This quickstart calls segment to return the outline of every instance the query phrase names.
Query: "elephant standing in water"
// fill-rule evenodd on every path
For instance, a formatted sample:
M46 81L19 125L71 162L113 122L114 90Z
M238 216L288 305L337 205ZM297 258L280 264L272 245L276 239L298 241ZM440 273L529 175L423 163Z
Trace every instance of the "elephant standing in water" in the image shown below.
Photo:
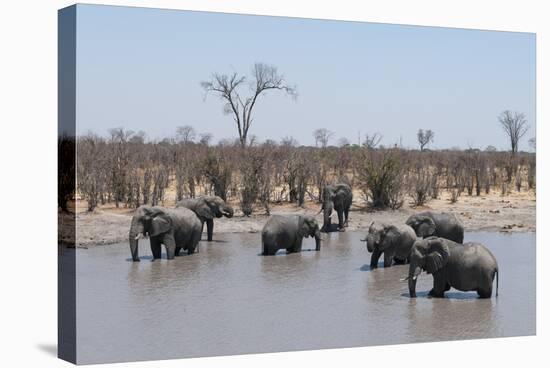
M207 225L207 240L212 241L214 225L213 218L220 218L224 216L228 218L232 217L234 213L233 208L226 203L223 199L217 196L200 196L200 197L181 200L176 204L176 208L183 207L190 209L198 216L202 223L202 229L205 221Z
M317 222L314 217L305 215L290 215L286 216L278 215L272 215L262 229L262 255L274 255L280 249L286 249L288 253L296 252L300 252L302 248L302 241L304 237L314 237L316 242L316 251L320 251L320 244L321 240L319 227Z
M368 252L372 253L370 265L371 269L377 268L379 258L384 252L384 267L391 267L393 261L400 264L406 263L408 261L411 249L414 243L417 239L415 232L409 225L394 225L378 222L372 222L369 228L368 234L366 238Z
M134 262L139 261L138 250L139 238L149 236L153 259L157 259L161 258L161 243L165 246L168 259L172 259L180 253L181 249L187 250L188 254L193 254L201 237L202 224L193 211L186 208L166 209L161 207L141 206L136 210L132 220L129 232L129 240L132 258Z
M417 236L424 238L431 236L441 237L459 243L463 243L464 233L464 227L462 223L454 214L444 213L436 213L429 211L413 214L407 219L406 224L412 227L415 231Z
M417 240L411 251L408 279L410 297L416 297L416 280L423 269L433 276L433 287L429 293L430 296L439 298L444 297L444 293L452 287L461 291L476 291L480 298L490 298L492 294L493 282L496 274L496 293L498 297L498 264L493 254L483 245L476 243L459 244L447 239L435 237Z
M333 208L337 212L338 220L338 230L343 232L348 224L349 212L353 198L351 187L349 185L342 183L338 184L325 186L322 193L323 202L321 210L324 214L324 219L321 231L326 232L331 232L331 217Z

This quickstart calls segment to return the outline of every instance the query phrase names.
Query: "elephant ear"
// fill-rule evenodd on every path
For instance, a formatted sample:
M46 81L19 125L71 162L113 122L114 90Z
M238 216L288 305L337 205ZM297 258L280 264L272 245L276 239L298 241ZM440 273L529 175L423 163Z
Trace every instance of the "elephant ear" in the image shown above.
M306 238L310 236L310 227L306 218L305 220L301 215L298 222L298 234L301 236Z
M150 236L157 236L163 233L168 232L171 228L172 222L169 216L165 213L158 213L153 217L151 221L151 225L149 233Z
M206 199L202 198L201 199L195 208L195 212L198 216L203 218L209 220L213 219L215 216L215 214L210 207L207 202Z
M344 186L340 186L336 188L337 189L333 192L333 196L332 199L334 203L338 203L340 204L344 203L344 201L346 197L348 194L347 190Z
M449 250L448 246L444 244L444 242L439 239L435 239L433 240L429 240L428 243L427 253L425 257L426 261L425 266L427 273L432 274L436 272L446 265L449 257Z
M421 236L422 237L426 237L431 236L435 234L436 227L435 223L432 218L431 218L427 216L421 216L419 224L416 230L417 235Z
M385 225L380 235L380 244L384 244L387 246L391 245L393 239L397 239L399 235L398 229L393 225Z

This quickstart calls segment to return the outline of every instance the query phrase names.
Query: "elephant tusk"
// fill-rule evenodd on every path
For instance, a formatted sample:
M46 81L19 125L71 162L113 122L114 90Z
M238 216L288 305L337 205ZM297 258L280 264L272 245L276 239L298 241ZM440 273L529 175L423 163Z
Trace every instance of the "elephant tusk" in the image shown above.
M401 279L399 280L402 282L407 281L409 278L409 276L407 276Z
M142 234L140 232L135 238L135 240L139 240L140 239Z
M416 281L417 277L416 275L411 278L413 279L411 280Z

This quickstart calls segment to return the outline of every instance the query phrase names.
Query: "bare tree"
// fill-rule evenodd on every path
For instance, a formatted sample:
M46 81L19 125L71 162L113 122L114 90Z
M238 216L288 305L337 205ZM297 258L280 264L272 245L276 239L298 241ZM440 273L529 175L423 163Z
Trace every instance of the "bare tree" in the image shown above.
M516 154L518 150L518 144L520 139L524 136L527 131L529 127L525 118L525 114L518 112L512 112L508 110L504 110L501 114L498 119L500 123L502 128L508 136L510 140L511 145L511 149L512 155Z
M299 145L299 143L294 137L290 136L285 136L285 137L281 139L281 144L282 146L295 147Z
M427 145L431 142L433 142L434 136L435 135L433 131L432 130L428 130L424 131L423 129L419 129L417 133L417 138L420 146L420 150L423 151Z
M129 138L129 142L131 143L138 144L142 144L144 143L146 138L146 134L144 131L140 130Z
M365 140L363 144L363 146L369 149L373 149L377 147L380 142L383 136L378 133L375 133L371 135L367 134L365 136Z
M178 142L185 143L189 143L195 140L196 133L195 129L191 126L187 125L184 126L180 126L176 128L176 139Z
M350 145L350 143L349 139L345 137L341 137L338 141L338 146L341 147L345 147Z
M322 148L325 148L328 144L329 141L334 134L334 133L329 130L324 128L319 128L321 129L316 129L313 133L313 138L314 136L316 146L320 146L318 145L320 144Z
M214 136L210 133L206 132L207 133L201 133L199 136L199 143L203 145L208 146L210 143L213 137Z
M239 140L242 147L246 147L248 134L251 125L253 121L253 110L256 103L261 95L270 90L280 90L296 98L297 94L295 86L289 86L286 82L283 75L278 73L277 67L260 63L256 63L253 68L252 75L252 80L249 84L249 88L251 93L248 97L243 97L239 91L240 87L246 84L247 80L245 76L240 76L235 72L230 75L214 73L211 80L201 82L202 87L206 93L211 92L215 93L225 102L224 109L224 113L232 115L238 129Z

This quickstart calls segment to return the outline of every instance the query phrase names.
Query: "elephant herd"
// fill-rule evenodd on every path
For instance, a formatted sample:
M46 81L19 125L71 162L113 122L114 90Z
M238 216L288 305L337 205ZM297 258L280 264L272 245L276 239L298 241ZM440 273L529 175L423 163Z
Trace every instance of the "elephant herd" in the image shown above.
M134 212L129 232L129 241L132 259L135 263L140 260L138 253L138 240L143 237L149 236L153 260L161 258L161 244L165 246L168 259L172 259L180 254L182 249L192 255L197 249L203 231L204 223L207 223L207 241L212 241L214 225L213 219L224 216L229 218L233 216L234 210L219 197L215 196L202 196L197 198L182 200L176 204L176 208L171 209L143 205Z
M375 269L382 254L384 267L390 267L394 264L409 264L408 276L402 280L408 282L410 297L416 297L416 280L423 270L433 276L433 287L428 294L433 297L444 297L444 292L452 288L463 291L476 291L481 298L489 298L492 294L493 281L496 274L498 296L498 267L496 259L486 247L478 243L463 243L464 228L461 222L452 214L428 212L411 215L404 224L371 223L366 237L367 249L372 254L370 268ZM129 239L132 261L139 261L138 242L140 238L149 237L153 260L161 258L161 244L165 246L167 258L172 259L183 250L190 254L197 252L205 221L207 225L207 241L213 241L214 218L233 217L234 210L218 196L202 196L197 198L181 200L174 208L142 206L137 209L132 219L129 234ZM288 253L301 252L303 238L311 237L315 239L316 251L321 251L321 232L344 231L348 221L349 210L352 202L352 191L348 184L327 185L323 191L323 204L320 212L324 212L323 225L321 229L313 216L300 214L288 215L271 215L261 231L261 255L274 255L279 249L285 249ZM338 214L338 225L331 225L332 210Z
M384 253L384 267L390 267L393 263L400 264L409 263L409 275L402 280L408 282L410 297L416 297L416 281L421 272L425 271L433 276L433 287L427 295L434 297L443 297L445 292L452 287L461 291L476 291L480 298L490 298L492 294L493 282L496 275L497 281L496 295L498 296L498 266L495 256L482 244L472 242L463 244L464 228L462 224L454 215L443 213L439 214L430 211L411 215L404 225L395 225L376 222L371 223L366 239L368 251L372 253L370 267L374 270L378 265L378 259Z

